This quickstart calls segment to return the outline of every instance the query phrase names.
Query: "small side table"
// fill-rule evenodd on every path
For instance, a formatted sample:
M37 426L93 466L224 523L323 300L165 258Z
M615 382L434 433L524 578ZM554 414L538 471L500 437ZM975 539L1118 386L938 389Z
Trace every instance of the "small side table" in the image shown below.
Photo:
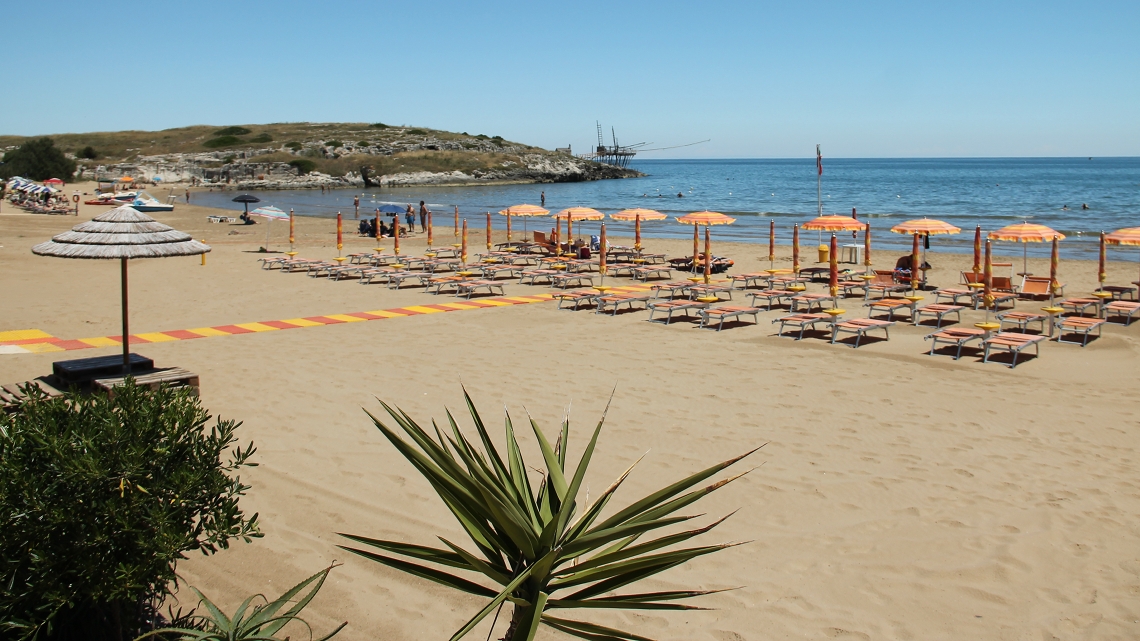
M983 340L990 338L993 332L1000 329L1000 324L992 322L984 322L980 323L976 323L975 327L982 329L985 333L983 337Z
M1099 300L1099 304L1097 310L1097 317L1101 319L1104 315L1104 308L1107 301L1113 297L1112 292L1101 290L1093 291L1091 295Z
M338 262L338 264L343 264L343 261L347 260L347 257L336 257L331 260L334 260Z
M822 313L827 314L831 317L830 323L833 325L840 321L842 314L846 313L846 309L834 308L822 310Z
M1049 315L1049 337L1052 338L1055 331L1055 319L1057 315L1061 314L1065 311L1064 308L1053 306L1040 308L1041 310Z

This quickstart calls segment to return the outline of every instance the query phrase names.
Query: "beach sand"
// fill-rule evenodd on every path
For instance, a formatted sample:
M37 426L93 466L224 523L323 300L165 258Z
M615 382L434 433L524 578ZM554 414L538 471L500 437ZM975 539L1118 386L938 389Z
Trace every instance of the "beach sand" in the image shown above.
M899 323L888 342L872 341L859 348L774 337L776 311L760 314L760 325L701 332L690 323L650 324L645 311L608 316L558 310L551 302L140 345L133 351L201 374L201 399L214 415L242 420L241 438L256 442L258 466L241 476L254 487L242 505L260 516L266 537L210 557L192 556L178 565L181 577L230 609L253 592L275 595L335 560L342 562L305 614L319 634L345 619L350 624L338 639L446 639L485 603L338 550L337 531L435 545L437 535L464 542L462 532L426 483L378 432L361 409L379 412L377 397L401 407L418 420L443 419L445 406L463 414L462 383L498 435L504 406L518 422L528 411L551 432L572 401L572 457L576 456L613 391L613 401L588 482L593 496L645 452L649 452L612 504L618 507L698 469L766 443L747 463L759 468L693 507L707 519L740 510L701 542L752 541L674 569L646 583L649 589L744 587L700 600L713 611L662 613L569 612L569 617L604 623L662 640L845 639L1128 639L1140 637L1140 473L1136 374L1140 327L1111 326L1086 348L1050 343L1014 370L970 356L926 356L928 329ZM205 267L196 257L131 262L132 334L450 302L453 298L259 270L256 260L266 227L207 224L205 208L179 206L175 213L154 216L212 245ZM13 214L7 203L0 215L1 331L34 328L67 339L119 334L119 272L115 261L75 261L33 256L28 248L76 224L77 218ZM0 382L23 381L49 372L53 361L116 353L111 347L60 353L0 354ZM298 218L298 250L303 257L328 258L336 254L333 221ZM715 243L714 253L736 259L733 274L767 268L766 246ZM1061 261L1068 296L1095 288L1095 262ZM933 285L953 285L971 257L930 253ZM1125 284L1136 278L1135 253L1110 250L1109 284ZM648 239L648 250L683 256L691 251L690 242ZM355 237L347 220L345 252L367 251L375 241ZM285 248L287 224L273 223L273 249ZM449 215L436 230L437 245L452 242ZM484 247L478 216L469 237L473 254ZM805 237L804 266L814 262L814 233ZM511 283L508 296L549 291ZM1020 266L1020 251L1002 244L997 251ZM419 237L402 242L406 254L423 251ZM527 456L538 462L533 437L522 436ZM877 252L875 265L892 266L897 255ZM778 247L778 266L790 264L790 247ZM862 316L861 299L850 299L848 316ZM1048 274L1047 261L1030 260L1031 272ZM964 313L963 326L982 320L983 311ZM104 209L84 207L78 221ZM485 622L469 638L487 638Z

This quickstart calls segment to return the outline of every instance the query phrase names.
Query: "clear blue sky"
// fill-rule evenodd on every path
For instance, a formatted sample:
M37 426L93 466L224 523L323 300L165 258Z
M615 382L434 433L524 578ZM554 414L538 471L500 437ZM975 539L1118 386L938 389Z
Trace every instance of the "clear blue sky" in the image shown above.
M652 142L661 147L711 138L709 143L645 157L791 157L812 155L817 142L829 157L1054 156L1140 155L1140 2L564 2L237 2L112 2L10 2L4 8L4 78L0 133L25 134L298 121L355 121L406 124L493 135L550 148L572 143L578 152L595 140L594 120L616 127L621 143Z

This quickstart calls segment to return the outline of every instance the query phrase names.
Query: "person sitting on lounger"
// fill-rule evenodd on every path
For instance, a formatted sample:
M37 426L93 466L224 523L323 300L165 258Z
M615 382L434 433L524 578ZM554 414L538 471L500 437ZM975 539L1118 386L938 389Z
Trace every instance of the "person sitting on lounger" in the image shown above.
M912 256L908 254L899 258L896 262L894 270L897 279L902 280L910 280L912 261ZM920 269L925 270L931 269L931 265L924 261L921 265Z

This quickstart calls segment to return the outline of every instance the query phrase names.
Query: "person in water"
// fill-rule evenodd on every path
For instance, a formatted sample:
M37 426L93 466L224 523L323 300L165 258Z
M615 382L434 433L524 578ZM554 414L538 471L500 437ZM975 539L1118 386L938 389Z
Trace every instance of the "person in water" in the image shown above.
M1067 211L1071 208L1069 208L1066 203L1061 209L1063 211Z
M1083 203L1082 206L1082 210L1088 210L1090 209L1087 203Z

